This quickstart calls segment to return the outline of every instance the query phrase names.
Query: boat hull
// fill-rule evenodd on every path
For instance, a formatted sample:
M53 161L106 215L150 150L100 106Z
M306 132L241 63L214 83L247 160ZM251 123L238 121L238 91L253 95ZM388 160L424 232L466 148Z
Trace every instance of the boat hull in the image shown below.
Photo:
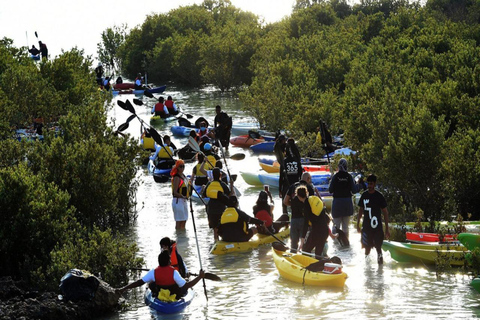
M257 234L250 241L242 242L233 242L217 241L213 246L210 251L211 254L220 255L226 254L234 252L243 252L251 250L260 246L261 245L271 243L277 241L273 236L269 235L265 235ZM280 239L285 239L289 237L291 229L287 228L274 235Z
M308 265L319 261L318 260L308 256L283 252L272 248L273 257L275 265L281 277L297 283L314 286L333 287L338 287L343 288L347 277L347 274L343 272L339 274L329 274L321 272L312 272L305 269Z
M187 294L176 302L164 302L157 299L152 296L151 290L147 289L144 298L146 305L160 313L169 314L178 313L183 311L192 301L195 296L195 291L192 289L188 289Z

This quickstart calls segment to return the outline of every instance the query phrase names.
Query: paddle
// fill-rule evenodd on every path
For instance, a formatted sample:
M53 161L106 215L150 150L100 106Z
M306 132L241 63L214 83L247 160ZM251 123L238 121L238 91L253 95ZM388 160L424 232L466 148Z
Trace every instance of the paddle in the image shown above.
M222 281L222 279L218 276L215 274L207 272L205 272L205 279L211 280L214 281ZM149 269L143 268L130 268L131 270L140 271L150 271ZM198 276L198 274L194 273L188 273L192 276Z
M285 252L288 250L292 250L292 248L287 246L286 245L285 243L271 233L270 233L278 242L276 242L272 243L272 247L277 250L280 251ZM311 253L300 251L299 253L303 255L309 256L317 259L321 259L322 258L318 256L312 253Z
M220 150L222 154L222 156L224 160L228 175L228 178L231 179L231 174L230 174L226 159L225 158L224 149L223 151L223 146L220 140L218 140L218 141L220 145Z
M37 39L38 41L38 35L36 31L34 32Z
M200 270L203 270L201 257L200 250L197 233L196 228L194 213L193 208L193 204L192 197L190 197L190 206L192 221L193 224L195 237L197 250L199 260ZM203 285L205 297L208 302L208 297L206 288L205 279L206 278L202 278Z

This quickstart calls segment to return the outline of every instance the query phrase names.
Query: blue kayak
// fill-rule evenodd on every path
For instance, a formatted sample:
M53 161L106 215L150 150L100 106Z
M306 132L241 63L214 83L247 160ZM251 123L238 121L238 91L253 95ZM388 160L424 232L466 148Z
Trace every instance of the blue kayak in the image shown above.
M172 134L176 136L187 137L190 135L190 131L194 129L197 134L199 131L199 130L200 129L196 128L181 126L172 126L171 129Z
M264 141L266 142L259 143L255 145L250 146L250 149L255 153L273 153L274 151L274 147L275 141Z
M150 289L146 290L144 298L146 305L160 313L169 314L178 313L183 311L192 301L195 296L195 291L191 288L187 290L187 294L183 297L177 301L173 302L165 302L153 297Z
M112 90L112 94L114 95L123 94L131 94L140 95L145 93L145 91L149 93L161 93L165 91L166 87L166 85L163 85L163 86L152 88L145 90Z
M279 174L277 173L259 173L258 178L263 185L268 185L272 187L278 188L279 184ZM312 179L312 184L315 186L320 186L319 190L324 190L328 189L328 185L330 180L331 175L328 173L326 174L313 174L311 175Z
M155 162L151 159L150 158L148 165L148 169L149 173L153 174L153 175L155 182L167 182L171 180L170 174L171 170L171 168L161 169L157 168L154 163Z

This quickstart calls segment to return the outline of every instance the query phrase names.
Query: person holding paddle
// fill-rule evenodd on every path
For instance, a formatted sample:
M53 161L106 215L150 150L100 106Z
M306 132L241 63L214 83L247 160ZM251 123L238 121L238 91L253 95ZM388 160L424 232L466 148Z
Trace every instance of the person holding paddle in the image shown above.
M183 160L177 160L174 166L171 171L172 181L172 193L173 197L172 202L172 208L174 215L177 230L181 229L185 229L186 222L188 218L188 199L190 195L190 190L188 180L184 174L185 164Z
M173 115L177 115L179 112L178 108L174 102L172 96L168 96L166 102L165 100L165 105L167 108L169 113Z
M153 293L157 296L160 289L165 289L170 291L170 294L174 294L176 295L175 299L177 300L184 296L189 288L191 288L197 284L205 275L204 271L200 270L199 275L190 281L185 280L180 274L180 273L171 266L170 256L168 250L164 250L158 256L158 262L159 266L157 268L149 270L147 274L140 279L121 288L115 288L116 293L122 294L128 290L138 287L149 282L149 286Z
M169 237L165 237L160 240L160 245L161 251L168 251L170 255L170 259L172 267L179 272L182 277L184 278L188 278L189 276L188 270L186 264L185 264L183 259L178 252L176 245L177 245L175 241L171 240Z
M167 108L164 104L164 98L161 96L160 96L157 103L153 106L151 113L155 115L155 116L159 116L164 119L165 117L166 119L169 115L169 113Z

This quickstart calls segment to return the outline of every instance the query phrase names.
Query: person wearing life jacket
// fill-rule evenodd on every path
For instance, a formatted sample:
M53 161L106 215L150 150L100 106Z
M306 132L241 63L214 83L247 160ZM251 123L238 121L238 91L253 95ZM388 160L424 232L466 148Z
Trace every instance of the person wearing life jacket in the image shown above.
M264 223L264 225L258 227L258 233L261 234L268 235L276 233L284 226L288 225L288 221L274 221L273 218L274 203L270 191L268 189L260 191L260 192L256 203L253 208L253 213L256 218L262 220Z
M219 168L213 168L212 172L213 180L207 183L202 193L202 197L210 199L207 205L207 215L209 223L209 227L213 229L214 233L214 240L218 242L218 226L219 226L221 217L226 207L225 203L222 200L223 197L233 195L233 180L230 181L230 188L224 182L220 180L221 176L221 172Z
M189 276L187 267L183 259L178 252L177 247L177 243L169 238L170 237L165 237L160 240L160 245L161 251L168 251L170 255L171 266L180 273L180 275L184 278L188 278Z
M160 116L162 118L166 118L170 115L169 114L167 107L164 104L164 99L161 95L158 100L159 102L154 105L151 112L153 114L156 116Z
M111 78L107 77L103 80L103 86L106 91L109 91L111 87L110 83L110 79Z
M263 221L259 219L251 217L237 207L238 205L238 201L236 196L230 196L226 202L227 203L227 207L222 214L218 232L223 241L232 242L245 242L250 240L257 232L257 228L255 227L248 228L248 224L264 225Z
M166 102L165 100L165 105L167 108L169 113L173 115L177 115L179 112L178 108L177 107L173 100L172 96L168 96Z
M220 160L220 157L216 154L213 153L212 149L212 145L209 143L205 143L203 146L203 151L205 156L203 170L208 171L213 170L214 167L216 167L216 163Z
M329 224L331 219L326 212L322 200L316 196L309 196L305 202L304 213L304 225L302 235L300 239L300 243L299 250L302 250L306 252L311 252L315 247L315 254L319 257L321 256L324 250L325 244L330 233ZM307 240L304 239L310 226L310 230Z
M171 264L169 252L165 250L158 255L158 262L159 266L157 268L149 270L147 274L140 279L121 288L115 288L115 293L122 294L128 290L134 288L141 286L146 283L149 283L149 285L152 290L152 294L158 295L158 291L161 289L169 289L171 294L176 294L176 298L177 300L184 296L189 288L191 288L197 284L205 275L204 271L200 269L199 275L190 281L185 280L178 271L173 268Z
M201 141L205 143L210 141L211 135L208 134L211 132L209 132L207 123L205 122L201 122L200 125L199 130L197 134ZM204 138L205 137L209 139L206 142ZM201 143L200 146L201 148Z
M185 164L183 160L177 160L174 166L171 171L172 181L172 209L174 214L174 218L176 222L176 230L185 229L186 222L188 218L188 200L190 196L190 192L189 183L184 173L185 168Z
M208 182L208 178L207 173L205 170L201 170L202 164L204 167L205 160L205 156L201 153L196 154L197 159L197 163L194 167L192 171L192 174L190 179L191 183L197 186L202 186L207 184Z
M163 146L157 145L156 144L156 149L154 154L149 157L149 159L154 161L155 166L159 169L166 169L170 168L175 164L175 160L173 158L174 153L174 149L171 147L166 143L165 142Z
M143 80L141 74L142 73L138 73L134 83L135 83L134 88L136 90L144 90L145 88L143 84Z

